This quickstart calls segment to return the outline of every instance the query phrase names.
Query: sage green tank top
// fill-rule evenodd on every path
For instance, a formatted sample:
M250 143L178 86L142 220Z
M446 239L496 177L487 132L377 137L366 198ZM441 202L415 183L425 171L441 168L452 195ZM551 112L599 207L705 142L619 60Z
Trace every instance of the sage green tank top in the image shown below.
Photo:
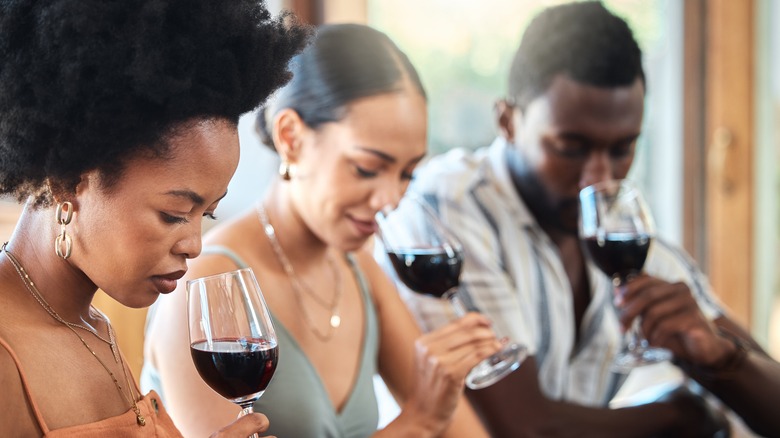
M347 254L347 260L356 279L363 297L365 318L365 331L359 369L350 395L341 412L336 411L316 370L295 340L280 321L271 313L279 347L279 363L271 382L263 395L254 405L255 411L264 413L270 420L270 428L267 433L278 437L307 438L363 438L375 433L378 423L378 409L373 383L373 377L377 371L379 332L376 312L367 282L352 254ZM239 268L247 267L246 263L228 248L220 246L208 246L203 249L202 254L218 254L230 257ZM147 362L144 366L146 385L159 391L160 385L154 383L155 371Z

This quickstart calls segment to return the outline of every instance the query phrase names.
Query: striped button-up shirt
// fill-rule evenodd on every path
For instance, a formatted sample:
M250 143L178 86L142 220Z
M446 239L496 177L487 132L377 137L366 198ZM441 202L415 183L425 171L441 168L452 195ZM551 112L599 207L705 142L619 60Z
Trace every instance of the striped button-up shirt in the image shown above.
M505 158L506 142L499 138L489 147L474 152L455 150L433 158L415 173L415 180L410 189L424 197L464 245L464 262L460 288L468 293L465 299L491 318L497 333L527 347L537 362L541 387L548 397L590 406L605 406L618 389L620 377L608 369L615 355L625 347L612 299L612 282L593 265L589 264L591 299L582 321L580 340L576 339L575 317L571 287L557 248L543 231L517 193L510 178ZM721 307L711 292L707 279L684 252L660 239L654 239L644 268L647 273L671 282L682 281L688 284L706 316L711 319L721 315ZM397 281L400 293L424 330L431 330L456 317L449 302L413 293ZM377 256L393 278L392 269L377 244Z

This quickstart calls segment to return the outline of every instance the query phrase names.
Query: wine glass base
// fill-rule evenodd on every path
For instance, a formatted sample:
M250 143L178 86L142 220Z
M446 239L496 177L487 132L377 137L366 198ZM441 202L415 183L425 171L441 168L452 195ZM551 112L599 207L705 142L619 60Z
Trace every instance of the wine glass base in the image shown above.
M618 355L610 366L611 371L618 373L625 374L629 373L633 369L639 367L666 361L671 360L673 356L669 349L651 347L649 348L642 348Z
M469 373L466 378L466 386L472 389L479 389L487 387L500 380L518 368L527 356L527 349L515 343L508 345L502 350L479 363Z

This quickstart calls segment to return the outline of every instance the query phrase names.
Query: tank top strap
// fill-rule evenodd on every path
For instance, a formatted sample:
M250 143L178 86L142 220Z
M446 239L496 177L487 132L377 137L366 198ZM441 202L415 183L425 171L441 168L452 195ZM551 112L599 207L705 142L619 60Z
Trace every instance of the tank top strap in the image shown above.
M360 291L364 298L364 299L368 299L369 302L374 302L370 295L371 291L370 285L365 275L360 267L355 255L352 251L345 254L345 258L348 264L357 280Z
M44 420L39 408L35 402L30 390L26 376L23 370L19 359L6 341L0 336L0 346L4 347L7 350L15 364L22 384L23 389L27 398L36 420L44 436L50 432Z

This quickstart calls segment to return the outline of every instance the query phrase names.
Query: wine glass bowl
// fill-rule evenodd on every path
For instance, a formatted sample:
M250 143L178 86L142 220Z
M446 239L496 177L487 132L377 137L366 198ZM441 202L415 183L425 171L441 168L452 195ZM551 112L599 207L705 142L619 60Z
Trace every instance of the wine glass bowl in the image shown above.
M207 385L223 397L241 406L242 411L239 416L251 413L253 404L263 393L271 380L277 365L279 353L276 335L263 297L251 268L247 268L191 280L187 282L187 307L191 356L198 372Z
M603 181L580 190L580 212L579 231L584 251L596 266L612 280L616 290L627 283L643 269L651 244L655 236L655 225L647 205L640 191L632 181L623 179ZM618 355L612 365L613 371L625 373L636 367L664 361L672 358L671 351L662 348L652 347L641 335L639 327L639 318L635 318L629 333L627 351Z
M462 315L467 311L459 295L463 293L460 287L460 278L463 262L463 251L461 243L454 236L440 221L424 201L416 195L410 193L403 197L396 210L385 209L377 214L379 233L385 251L399 279L410 289L416 293L449 300L453 305L457 314ZM472 389L484 388L496 382L518 368L527 355L527 350L518 344L509 343L501 351L486 359L472 369L466 378L466 385Z
M460 252L450 248L403 248L390 251L388 255L395 270L402 282L413 291L434 297L441 298L458 286L460 273L462 268L462 258Z

